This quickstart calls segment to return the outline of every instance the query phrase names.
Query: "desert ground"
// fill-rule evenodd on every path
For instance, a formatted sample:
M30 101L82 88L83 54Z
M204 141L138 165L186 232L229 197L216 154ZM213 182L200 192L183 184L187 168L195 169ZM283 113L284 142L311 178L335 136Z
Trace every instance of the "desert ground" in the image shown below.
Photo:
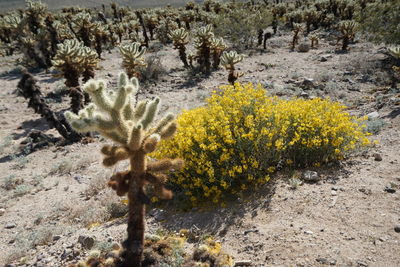
M269 93L283 98L300 97L329 97L346 105L350 114L369 117L367 125L374 134L369 139L379 141L376 145L355 153L339 164L290 172L282 171L275 174L271 182L251 195L230 203L227 208L218 207L181 211L171 204L164 207L149 206L146 217L147 234L162 231L178 232L182 229L188 229L197 235L211 235L223 243L223 249L238 261L250 259L252 266L400 266L400 130L400 96L398 91L385 89L390 80L387 70L391 68L384 47L372 44L359 37L347 53L339 52L334 38L328 35L322 37L318 47L305 53L289 50L290 33L282 32L267 41L267 50L253 49L245 52L245 59L238 66L245 75L238 80L243 83L250 82L263 85ZM105 183L110 175L125 167L121 165L108 169L102 166L99 150L106 140L98 138L88 144L78 143L70 145L50 145L32 153L25 153L31 139L27 138L32 131L40 131L48 136L59 137L57 132L49 128L45 120L28 108L27 101L17 93L17 85L21 75L16 65L20 55L2 57L0 73L0 213L0 266L64 266L83 258L93 249L104 249L114 242L123 241L126 231L125 205ZM175 113L203 105L206 98L222 84L227 84L227 73L222 68L209 76L195 75L185 70L172 46L162 46L154 42L145 56L159 58L164 70L157 80L142 84L139 99L159 96L162 100L161 112ZM63 79L55 78L52 70L33 72L51 107L60 112L68 109L68 96L61 94L65 88ZM107 80L113 86L121 69L121 59L116 48L105 54L95 78ZM317 176L314 181L297 184L290 182L292 177L303 177L314 170Z

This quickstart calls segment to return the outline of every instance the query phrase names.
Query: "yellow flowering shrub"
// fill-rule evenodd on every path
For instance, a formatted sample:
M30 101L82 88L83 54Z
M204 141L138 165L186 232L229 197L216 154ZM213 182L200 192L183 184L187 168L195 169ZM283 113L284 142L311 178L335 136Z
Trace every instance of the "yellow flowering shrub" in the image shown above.
M287 100L267 96L265 89L260 86L254 87L251 83L244 85L237 83L233 86L223 86L220 91L213 93L205 106L183 112L178 118L179 128L173 139L162 141L154 157L161 158L168 157L185 159L185 169L173 175L171 182L176 193L183 192L194 206L210 200L217 203L227 196L238 195L241 191L263 185L269 181L271 173L276 171L277 166L303 167L308 166L318 166L327 162L342 159L347 152L361 146L370 144L363 130L362 119L357 119L344 111L344 106L339 103L317 98L312 100L297 99Z

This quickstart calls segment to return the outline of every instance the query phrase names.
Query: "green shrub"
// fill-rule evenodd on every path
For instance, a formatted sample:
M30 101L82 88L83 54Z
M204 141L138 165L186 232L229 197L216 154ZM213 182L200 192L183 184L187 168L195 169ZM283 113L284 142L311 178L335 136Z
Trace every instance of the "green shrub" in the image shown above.
M371 40L378 42L382 42L388 44L400 44L400 33L399 29L400 21L400 1L396 0L390 0L385 2L381 1L376 1L373 3L368 4L364 10L360 11L359 17L363 30L371 34L369 36Z
M224 86L221 91L212 95L205 106L184 112L177 119L180 126L175 137L160 143L159 150L153 155L158 158L167 157L178 157L185 160L184 170L175 173L171 181L175 193L183 192L193 205L198 205L206 199L216 203L228 196L239 196L241 191L263 185L270 180L270 174L276 171L278 166L302 167L309 166L318 166L325 163L342 159L350 151L358 147L370 144L360 125L364 119L357 119L349 115L341 104L327 100L320 99L306 100L302 99L284 100L274 97L268 97L262 87L253 88L252 84L242 85L237 83L233 86Z

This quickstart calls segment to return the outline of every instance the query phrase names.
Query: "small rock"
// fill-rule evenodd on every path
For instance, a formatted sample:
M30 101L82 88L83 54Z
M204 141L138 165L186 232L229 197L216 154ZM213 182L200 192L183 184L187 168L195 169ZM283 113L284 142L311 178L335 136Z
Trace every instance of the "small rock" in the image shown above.
M251 266L252 262L251 260L244 260L240 261L236 261L234 265L235 267L244 266Z
M331 190L331 194L332 196L336 196L337 195L337 191Z
M382 161L382 156L378 153L374 153L373 156L375 161Z
M53 241L56 241L62 238L61 237L60 235L54 235L53 237Z
M148 213L156 219L154 220L161 221L166 219L166 214L165 210L154 208L156 209L154 209Z
M308 89L313 88L315 87L315 83L314 79L310 78L304 78L304 79L301 84L303 88L304 88Z
M394 228L395 232L400 233L400 224L396 225L395 226Z
M334 260L330 260L329 263L331 265L336 265L336 262L338 261Z
M332 55L326 54L325 55L321 55L319 60L322 62L324 62L328 61L328 59L332 58Z
M368 264L362 261L357 261L358 266L360 266L367 267L368 265Z
M306 53L304 52L309 52L310 48L310 44L308 43L302 42L304 43L300 43L298 46L298 49L297 47L298 52L301 52Z
M365 194L365 195L369 195L373 192L372 191L371 189L361 188L357 190Z
M388 186L387 185L384 189L385 192L390 193L394 193L397 191L393 188Z
M248 235L247 234L252 232L256 233L260 231L257 229L249 229L244 231L244 235Z
M328 259L324 258L317 258L316 261L322 264L328 264Z
M16 227L16 224L14 223L7 223L5 226L6 229L11 229Z
M305 234L309 234L310 235L314 234L312 231L308 230L304 231Z
M373 111L375 112L372 112L368 114L367 115L368 119L371 119L369 120L374 119L380 118L379 117L379 113L377 111Z
M303 91L300 93L300 97L307 98L309 98L309 94L307 92Z
M0 208L0 216L4 215L5 211L5 209L4 208Z
M320 178L317 172L313 171L305 171L302 175L302 179L307 182L317 182L321 179Z
M87 249L91 249L93 246L95 242L94 238L93 238L89 236L79 236L78 239L78 243L80 243L81 244L83 248Z

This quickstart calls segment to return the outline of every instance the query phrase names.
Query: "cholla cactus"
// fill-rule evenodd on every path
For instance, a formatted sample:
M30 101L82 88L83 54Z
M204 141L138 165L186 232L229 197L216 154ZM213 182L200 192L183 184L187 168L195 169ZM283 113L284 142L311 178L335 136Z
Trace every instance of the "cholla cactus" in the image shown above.
M190 23L192 23L195 19L195 12L192 10L184 10L186 11L182 11L180 15L180 20L182 20L185 24L186 29L189 30L190 30Z
M94 46L96 51L99 58L101 58L103 43L105 43L108 41L109 37L109 33L106 28L107 27L103 26L100 22L96 22L92 25L94 26L92 30L93 32L95 44Z
M211 44L211 52L213 59L213 67L214 69L218 69L220 62L221 54L226 50L227 46L224 41L223 38L213 38Z
M60 71L60 75L66 79L65 85L68 87L75 87L79 86L79 78L80 74L83 70L82 63L83 59L80 57L81 49L83 45L82 43L75 39L67 40L62 43L58 45L58 50L56 55L53 59L52 63L55 68Z
M40 1L36 1L26 0L26 6L25 13L26 15L27 23L32 33L37 34L39 29L43 26L43 23L46 16L47 10L47 6Z
M400 46L396 46L398 47L394 47L388 48L388 50L389 54L395 58L396 60L400 60ZM394 66L392 67L394 71L398 72L400 75L400 66Z
M196 32L195 39L195 47L197 51L196 57L202 71L209 74L211 65L210 60L211 45L214 37L214 34L212 30L212 26L211 25L207 25L207 26L201 28Z
M189 34L188 33L184 28L180 28L171 32L168 36L173 42L175 49L179 49L179 56L181 60L186 68L190 66L189 65L187 61L186 49L185 45L189 42L188 38Z
M159 22L155 14L145 14L144 17L144 21L146 24L150 34L150 39L153 40L154 40L154 29L158 26Z
M84 83L88 81L89 79L94 78L95 73L94 72L94 71L97 67L99 61L98 54L92 49L88 47L83 46L80 50L79 57L82 58L82 62L81 62L83 70L82 74L83 80Z
M156 30L157 36L158 39L164 44L170 43L172 41L169 36L170 33L175 30L180 28L179 27L178 25L175 21L171 20L172 19L168 17L165 19L160 21L160 23Z
M298 42L299 38L299 33L303 31L304 30L303 25L298 23L294 23L293 26L293 36L291 46L291 50L294 50L295 46Z
M302 16L303 20L306 24L306 31L308 34L311 30L311 25L314 24L314 25L316 24L319 17L319 15L318 11L314 8L309 8L311 9L307 9L302 12Z
M319 43L319 39L320 39L318 34L314 33L309 35L309 39L311 40L311 48L315 48L315 45L316 47Z
M339 40L337 41L342 40L342 49L343 51L347 51L348 46L351 40L353 40L355 36L356 30L357 32L358 25L355 21L349 20L344 20L339 23L338 28L341 33L341 36L337 39Z
M103 165L110 167L123 160L130 160L130 170L116 173L110 178L109 186L113 188L119 196L128 194L129 205L128 224L128 236L121 256L123 261L121 266L141 266L141 261L143 249L145 224L144 220L145 210L145 204L149 203L149 199L146 195L144 187L147 183L153 185L154 190L158 197L167 199L172 197L172 193L163 186L167 177L160 173L182 167L184 161L166 159L158 161L147 162L146 154L153 152L160 140L171 137L175 132L177 128L173 115L169 114L165 117L152 129L151 125L157 113L160 99L156 98L151 101L142 101L136 105L132 101L138 89L138 81L135 77L129 80L126 74L122 73L119 77L116 91L112 94L106 90L106 82L92 80L85 84L84 89L91 96L93 103L84 108L78 115L66 111L65 116L73 129L79 132L97 131L103 136L112 140L116 145L106 145L100 150L104 155Z
M92 18L90 14L85 12L82 12L75 15L72 20L73 24L74 32L78 35L79 39L83 41L84 45L88 47L91 47L92 34L92 30L94 26L92 22Z
M125 69L127 74L129 78L135 77L139 77L140 75L139 68L145 66L146 66L146 64L143 56L146 51L146 47L141 47L140 43L135 42L135 43L126 44L119 47L121 54L123 58L123 62L122 64Z
M221 66L222 64L225 68L225 69L229 71L228 79L229 80L227 81L233 85L238 78L244 75L243 74L243 73L235 70L235 65L243 60L244 56L241 54L239 54L235 51L228 52L224 51L221 57Z

